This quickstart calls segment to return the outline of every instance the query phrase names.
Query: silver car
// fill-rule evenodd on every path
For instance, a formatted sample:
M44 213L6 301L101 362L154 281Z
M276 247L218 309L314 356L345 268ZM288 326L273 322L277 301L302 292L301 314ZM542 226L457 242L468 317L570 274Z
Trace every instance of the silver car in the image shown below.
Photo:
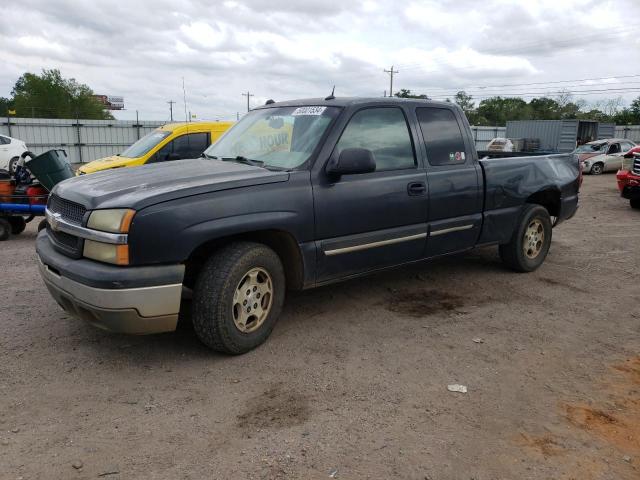
M576 148L573 153L577 155L583 166L584 173L588 173L596 175L609 171L616 171L622 168L623 155L637 144L627 139L617 139L605 139L587 143Z

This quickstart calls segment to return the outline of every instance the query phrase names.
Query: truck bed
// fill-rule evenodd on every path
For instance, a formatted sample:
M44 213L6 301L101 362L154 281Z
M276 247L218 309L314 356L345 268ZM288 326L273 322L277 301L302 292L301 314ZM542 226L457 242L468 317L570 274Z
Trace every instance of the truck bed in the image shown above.
M485 215L481 243L502 242L509 240L504 237L504 232L512 232L521 206L528 201L544 199L547 203L551 203L555 206L551 213L558 223L571 217L577 209L578 193L580 182L580 169L578 159L573 154L555 154L553 155L483 159L479 161L482 169L485 184L484 207Z

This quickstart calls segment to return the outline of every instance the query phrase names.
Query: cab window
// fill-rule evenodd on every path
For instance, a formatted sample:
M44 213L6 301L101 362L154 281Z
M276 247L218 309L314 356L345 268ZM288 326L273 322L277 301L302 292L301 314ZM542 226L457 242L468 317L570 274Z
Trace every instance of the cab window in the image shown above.
M419 124L424 138L428 161L430 165L437 166L459 164L464 164L466 160L465 144L460 126L452 110L444 108L429 107L427 108L418 108L416 112Z
M378 108L367 108L356 113L350 120L336 146L336 154L339 155L342 150L348 148L364 148L372 151L376 162L376 171L403 169L415 167L415 159L412 142L405 117L401 109L393 107L382 107Z
M196 133L186 134L176 138L168 143L157 152L153 161L158 162L183 159L198 158L209 145L209 133Z

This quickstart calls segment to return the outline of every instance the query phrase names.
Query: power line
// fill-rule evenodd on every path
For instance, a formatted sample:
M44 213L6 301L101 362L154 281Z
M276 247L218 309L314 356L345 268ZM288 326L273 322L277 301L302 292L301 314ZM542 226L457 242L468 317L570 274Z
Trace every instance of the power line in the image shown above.
M588 78L565 80L536 82L512 84L492 85L482 85L459 87L456 91L471 89L500 88L520 86L543 85L548 85L564 83L569 83L602 80L632 78L640 77L640 74L635 74L631 75L612 76ZM444 89L446 87L431 87L429 88ZM584 85L588 87L593 85ZM622 82L625 83L632 83L630 82Z
M640 92L640 87L633 87L635 88L621 89L605 89L577 91L571 91L563 90L557 91L537 92L507 93L500 96L498 93L486 95L479 95L473 98L480 99L490 98L499 96L506 97L524 97L528 96L541 97L552 95L570 94L570 95L575 96L590 95L607 93L611 92L626 93L631 93ZM450 95L443 95L441 94L432 96L427 94L431 99L445 99L450 97Z

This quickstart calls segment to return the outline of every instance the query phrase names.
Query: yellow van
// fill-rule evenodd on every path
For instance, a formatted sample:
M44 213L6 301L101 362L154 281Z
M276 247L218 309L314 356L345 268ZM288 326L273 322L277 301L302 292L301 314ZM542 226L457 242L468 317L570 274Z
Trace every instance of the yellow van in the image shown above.
M206 148L213 143L227 130L232 126L234 122L184 122L167 124L153 131L140 139L118 155L107 157L90 162L78 168L77 175L81 175L114 168L139 166L144 164L199 157Z

